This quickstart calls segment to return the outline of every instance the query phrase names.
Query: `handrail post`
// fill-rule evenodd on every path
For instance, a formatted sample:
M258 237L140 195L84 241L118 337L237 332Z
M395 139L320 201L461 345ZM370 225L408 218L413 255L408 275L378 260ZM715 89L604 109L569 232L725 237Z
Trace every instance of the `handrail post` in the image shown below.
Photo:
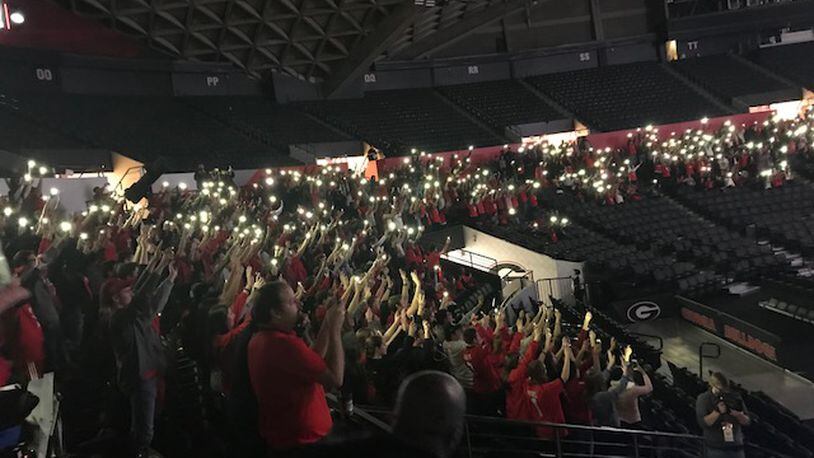
M634 453L634 458L639 458L640 455L639 450L639 442L638 437L635 433L631 436L633 437Z
M554 428L555 436L555 448L556 446L555 455L556 457L560 458L563 456L562 453L562 446L560 438L560 432L559 428Z
M721 349L719 345L715 343L711 342L702 342L699 346L699 376L703 382L704 378L703 369L703 362L705 357L716 359L720 357L721 353ZM706 346L709 346L717 350L715 355L704 355L703 351Z
M469 430L469 422L467 419L464 423L467 445L467 450L468 458L472 458L472 453L471 438Z

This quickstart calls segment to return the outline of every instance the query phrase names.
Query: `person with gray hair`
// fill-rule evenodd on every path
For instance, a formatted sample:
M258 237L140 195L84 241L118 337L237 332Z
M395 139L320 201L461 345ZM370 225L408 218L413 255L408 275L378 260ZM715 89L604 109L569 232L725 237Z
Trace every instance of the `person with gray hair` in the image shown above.
M327 441L319 445L304 449L299 456L313 458L321 457L354 456L360 458L416 458L420 457L435 458L447 458L452 456L463 434L466 409L466 396L464 390L455 378L443 372L426 370L415 373L407 377L400 386L389 433L383 433L355 439L340 439L336 441Z

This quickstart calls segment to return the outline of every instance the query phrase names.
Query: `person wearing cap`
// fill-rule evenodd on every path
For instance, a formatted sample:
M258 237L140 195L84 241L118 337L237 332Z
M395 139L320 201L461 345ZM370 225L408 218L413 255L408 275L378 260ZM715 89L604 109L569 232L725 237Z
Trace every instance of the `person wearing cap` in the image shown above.
M177 272L171 264L171 254L156 252L145 270L134 284L131 279L113 278L103 284L100 294L101 307L111 309L110 328L117 369L116 377L119 387L130 398L131 414L131 439L132 455L140 458L149 456L149 449L153 436L153 426L158 380L165 366L159 333L154 321L167 303Z

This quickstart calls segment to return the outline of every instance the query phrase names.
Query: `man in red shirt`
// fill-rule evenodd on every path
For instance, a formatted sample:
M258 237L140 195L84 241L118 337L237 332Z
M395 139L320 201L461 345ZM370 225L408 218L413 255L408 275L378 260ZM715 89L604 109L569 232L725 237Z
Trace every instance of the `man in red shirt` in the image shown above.
M562 340L563 355L562 369L560 377L553 380L549 380L543 360L547 352L542 353L539 359L531 362L527 369L530 381L526 391L531 407L531 416L530 420L551 423L565 423L565 418L560 397L570 376L570 364L572 356L569 339L565 336ZM538 427L537 434L541 438L553 439L555 434L554 430L548 427ZM567 435L567 430L559 430L560 437Z
M342 385L344 374L344 353L341 340L341 329L345 315L344 304L335 304L328 311L313 348L309 348L302 339L295 334L294 330L301 316L300 305L291 287L286 282L276 281L263 286L260 290L255 304L254 318L258 331L250 340L248 350L248 365L251 384L258 403L258 424L260 436L264 439L271 452L288 450L318 441L329 433L332 427L332 421L325 397L324 387L331 389Z
M471 396L472 400L471 404L475 414L498 416L501 406L500 390L502 386L500 368L502 361L500 357L493 352L491 338L479 340L477 328L467 328L464 332L464 340L467 344L464 359L472 368L474 374L472 392Z

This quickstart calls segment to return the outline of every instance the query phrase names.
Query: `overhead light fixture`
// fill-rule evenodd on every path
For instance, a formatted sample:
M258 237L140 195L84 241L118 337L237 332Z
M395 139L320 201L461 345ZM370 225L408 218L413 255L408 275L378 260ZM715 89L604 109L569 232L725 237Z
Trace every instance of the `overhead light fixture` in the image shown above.
M22 24L25 22L25 16L19 11L15 11L10 14L9 18L12 23L17 25Z

